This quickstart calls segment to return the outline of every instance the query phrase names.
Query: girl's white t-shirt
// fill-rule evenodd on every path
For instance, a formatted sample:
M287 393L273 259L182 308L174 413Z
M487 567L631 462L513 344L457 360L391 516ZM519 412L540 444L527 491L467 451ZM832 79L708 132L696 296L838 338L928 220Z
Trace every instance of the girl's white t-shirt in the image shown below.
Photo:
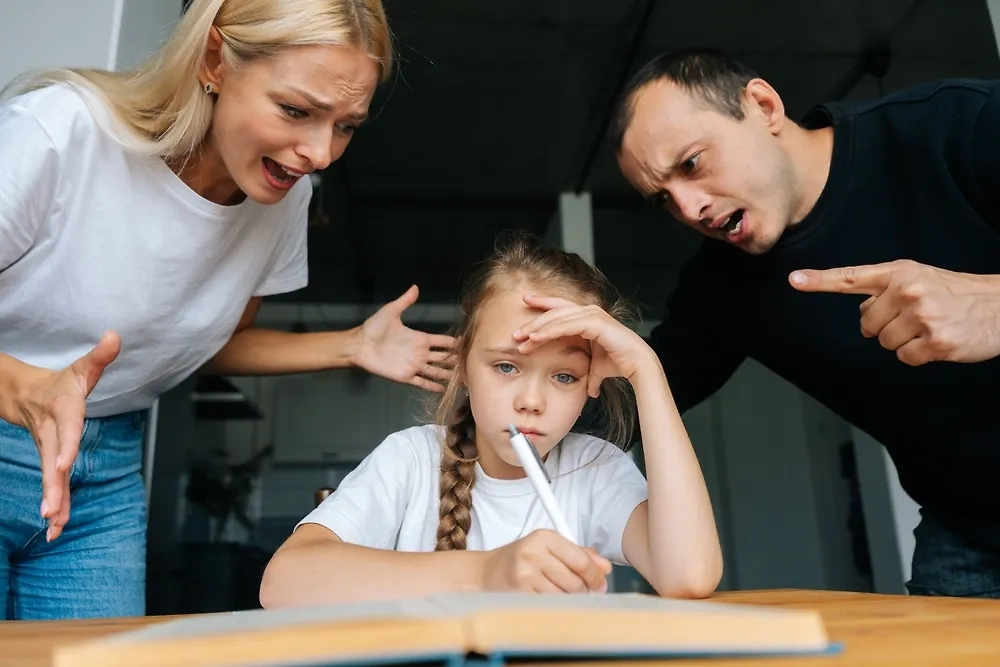
M424 424L391 434L341 481L336 490L300 522L322 524L345 542L380 549L429 553L435 549L440 501L439 492L442 428ZM553 482L553 494L581 545L590 547L614 563L628 564L621 550L624 529L635 508L648 497L646 480L630 457L613 444L595 437L571 433L547 456L544 465ZM468 550L489 550L502 547L540 528L555 530L529 479L504 480L487 477L477 462L472 497L472 520L467 542Z
M249 200L234 206L219 206L194 193L161 160L128 153L99 127L93 112L109 113L95 96L65 84L57 84L13 98L0 106L0 352L39 367L59 370L89 351L109 328L122 335L121 354L108 368L87 401L87 416L102 416L149 407L157 396L184 380L222 348L232 334L250 298L300 289L307 284L306 231L311 182L303 177L277 205L262 205Z

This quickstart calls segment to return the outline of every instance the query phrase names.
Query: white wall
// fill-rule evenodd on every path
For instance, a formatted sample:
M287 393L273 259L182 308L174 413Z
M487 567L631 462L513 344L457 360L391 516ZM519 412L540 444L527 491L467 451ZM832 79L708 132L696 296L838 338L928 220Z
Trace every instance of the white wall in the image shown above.
M910 578L911 564L915 541L913 530L920 521L919 506L901 487L896 469L883 446L865 432L852 427L862 488L873 569L877 591L888 593L906 593L905 582Z
M894 525L900 564L900 572L899 579L904 583L909 580L911 574L912 558L915 545L915 537L913 533L920 521L920 506L905 492L900 484L897 471L884 447L879 449L886 468L886 478L888 483L891 509L894 519Z
M260 421L234 421L224 424L226 447L232 462L244 461L268 445L275 445L275 455L262 478L254 509L254 518L273 519L302 516L311 509L314 491L323 486L334 486L390 433L424 421L420 418L420 400L426 393L415 388L368 375L339 370L283 377L230 378L265 414Z
M34 0L30 2L4 2L0 24L0 87L27 70L52 67L92 67L108 69L119 69L133 66L145 55L159 48L181 13L182 0Z
M4 85L26 70L47 67L68 66L111 68L116 64L117 42L112 37L117 31L117 22L121 12L121 0L35 0L31 2L4 2L0 24L0 85Z
M822 589L865 590L869 583L854 567L847 517L850 487L840 470L839 449L850 437L846 422L758 363L748 360L708 403L713 418L716 443L711 464L698 452L707 476L714 467L718 479L714 481L716 512L728 517L720 530L728 530L730 584L741 589L792 587ZM692 439L699 450L699 434L692 431Z
M164 43L180 17L182 4L181 0L119 0L122 8L118 45L115 63L116 69L126 69L136 66L147 56L155 51Z
M994 33L996 36L1000 31L1000 0L987 0L986 2Z

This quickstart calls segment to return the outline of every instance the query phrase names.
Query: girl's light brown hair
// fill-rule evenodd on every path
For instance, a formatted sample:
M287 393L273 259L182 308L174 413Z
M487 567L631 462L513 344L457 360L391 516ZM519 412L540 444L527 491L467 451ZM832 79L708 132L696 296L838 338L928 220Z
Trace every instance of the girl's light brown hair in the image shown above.
M529 235L519 233L501 239L492 255L480 265L464 286L460 301L459 320L452 334L457 340L455 374L436 403L433 421L445 428L440 477L440 504L436 551L465 549L471 522L471 503L475 474L475 426L463 380L466 360L476 334L481 312L497 295L513 289L524 290L529 287L539 293L566 298L584 305L597 305L623 323L635 320L634 311L617 293L602 273L575 254L545 246ZM635 419L631 387L624 378L608 378L602 385L598 401L600 429L597 434L623 448L630 442Z

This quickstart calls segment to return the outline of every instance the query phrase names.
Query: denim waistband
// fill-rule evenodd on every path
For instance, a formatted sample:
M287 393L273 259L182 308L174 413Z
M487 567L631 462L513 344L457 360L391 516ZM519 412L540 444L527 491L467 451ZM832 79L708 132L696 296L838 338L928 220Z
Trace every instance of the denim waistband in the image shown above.
M86 466L112 472L108 469L131 468L141 461L142 447L148 416L148 409L103 417L85 418L76 467L85 462L80 457L93 450L98 451L86 459ZM35 467L40 463L37 447L29 431L25 428L0 420L0 462L10 464Z

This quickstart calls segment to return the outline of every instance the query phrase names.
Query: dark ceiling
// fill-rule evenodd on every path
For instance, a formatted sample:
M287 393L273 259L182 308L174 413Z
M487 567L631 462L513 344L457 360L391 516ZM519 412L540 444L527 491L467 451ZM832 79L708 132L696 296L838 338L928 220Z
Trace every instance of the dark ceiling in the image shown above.
M609 107L625 77L658 52L685 46L723 47L755 69L780 92L793 119L819 100L865 99L912 84L944 77L996 77L1000 69L995 38L985 0L821 0L811 3L790 0L673 2L594 0L506 0L499 2L386 0L399 54L395 78L380 91L373 105L373 120L357 134L343 159L323 173L322 204L331 224L310 230L311 286L275 300L336 303L380 303L399 295L411 282L421 285L423 302L450 302L455 298L461 269L490 251L495 235L506 229L527 229L542 234L555 215L559 192L587 190L594 199L594 238L597 264L627 293L639 299L654 317L675 280L677 268L695 248L700 238L660 212L650 211L623 180L603 138ZM881 51L891 58L882 81L862 71L865 55Z

